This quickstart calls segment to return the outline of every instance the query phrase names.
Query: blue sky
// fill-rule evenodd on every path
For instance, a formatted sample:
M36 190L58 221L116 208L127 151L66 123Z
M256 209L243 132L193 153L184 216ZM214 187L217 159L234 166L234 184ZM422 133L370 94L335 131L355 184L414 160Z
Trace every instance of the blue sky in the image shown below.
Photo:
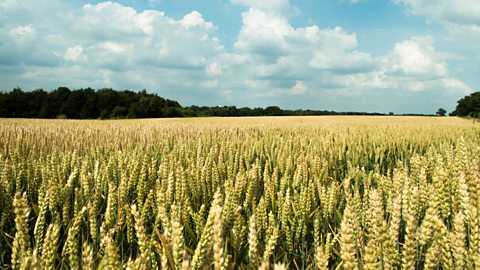
M178 101L183 105L279 106L290 109L301 108L352 111L411 113L434 113L440 106L452 111L458 99L480 89L480 2L476 0L455 1L407 0L217 0L191 1L183 0L117 1L3 0L0 4L0 89L9 90L18 86L26 90L41 88L49 90L62 86L147 90Z

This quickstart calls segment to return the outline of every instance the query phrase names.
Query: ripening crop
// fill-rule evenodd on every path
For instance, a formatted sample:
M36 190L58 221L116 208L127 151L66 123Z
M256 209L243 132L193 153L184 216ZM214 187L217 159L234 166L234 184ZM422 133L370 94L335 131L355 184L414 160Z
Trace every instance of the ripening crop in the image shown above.
M478 123L456 118L382 117L279 117L275 118L256 118L89 121L0 119L0 268L17 269L353 269L480 269L480 127Z

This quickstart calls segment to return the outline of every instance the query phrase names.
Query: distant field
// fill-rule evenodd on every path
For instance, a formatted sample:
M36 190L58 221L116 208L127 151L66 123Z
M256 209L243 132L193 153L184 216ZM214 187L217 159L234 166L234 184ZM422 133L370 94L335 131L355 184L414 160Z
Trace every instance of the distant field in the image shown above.
M0 119L0 268L26 269L30 267L41 269L122 269L270 269L283 267L295 269L474 269L480 266L480 123L453 117L337 116L306 117L195 118L181 119L107 120L56 120Z

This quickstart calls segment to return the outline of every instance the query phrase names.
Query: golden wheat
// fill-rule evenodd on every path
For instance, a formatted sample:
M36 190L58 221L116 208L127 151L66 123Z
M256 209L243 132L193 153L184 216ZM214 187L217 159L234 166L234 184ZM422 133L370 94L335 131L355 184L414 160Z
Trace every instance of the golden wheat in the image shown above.
M475 123L456 118L378 117L269 117L263 118L230 118L98 121L0 119L0 268L27 269L356 269L474 269L480 267L480 127Z

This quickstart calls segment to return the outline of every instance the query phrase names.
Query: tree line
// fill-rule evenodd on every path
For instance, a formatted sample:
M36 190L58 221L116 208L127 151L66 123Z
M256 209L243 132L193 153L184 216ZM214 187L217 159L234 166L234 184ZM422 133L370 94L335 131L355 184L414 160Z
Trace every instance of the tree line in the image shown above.
M40 89L25 91L17 87L11 91L0 91L0 117L5 118L57 118L80 119L106 119L139 118L184 117L209 117L213 116L224 117L247 116L308 116L331 115L387 115L383 113L355 112L338 112L326 110L286 110L277 106L259 107L252 108L248 107L224 106L194 106L182 107L179 102L161 97L156 94L148 93L144 90L137 92L126 90L119 91L109 88L95 90L91 88L72 90L66 87L60 87L50 92ZM407 115L424 115L422 114L403 114Z
M144 90L139 92L135 92L127 90L122 91L118 91L111 89L105 89L95 90L90 88L74 90L64 87L60 87L53 91L49 92L39 89L29 92L24 91L20 88L16 88L9 92L0 92L0 117L33 118L67 118L71 119L124 118L174 117L181 116L179 110L182 106L176 101L162 98L155 94L148 93Z

